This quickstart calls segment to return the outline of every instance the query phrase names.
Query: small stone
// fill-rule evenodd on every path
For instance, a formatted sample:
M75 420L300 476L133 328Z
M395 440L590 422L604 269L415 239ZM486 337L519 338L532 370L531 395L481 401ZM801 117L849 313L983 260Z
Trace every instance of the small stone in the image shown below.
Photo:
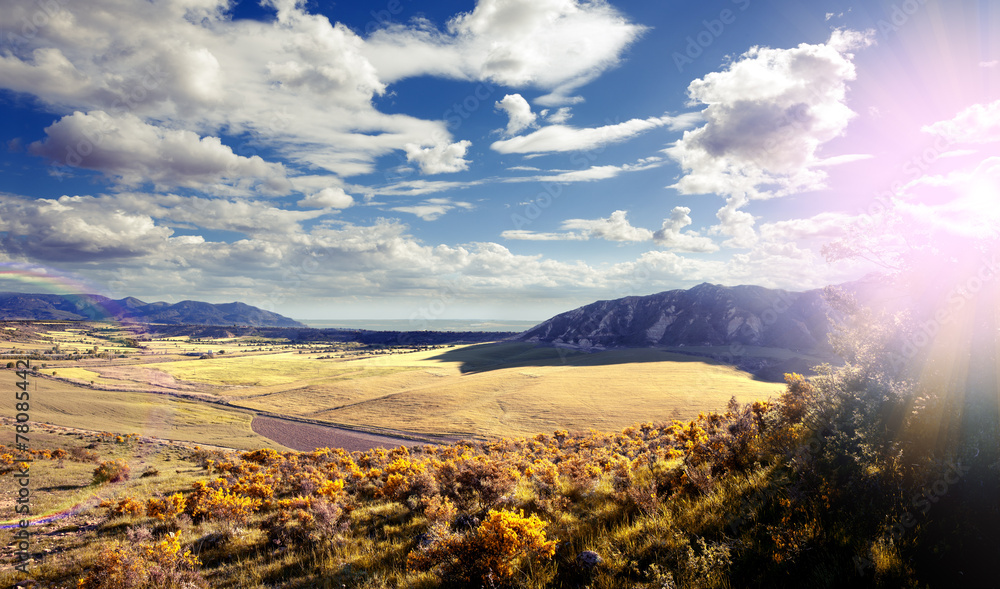
M577 555L576 560L577 564L582 568L588 571L592 569L604 561L596 552L587 550L589 551L584 551Z

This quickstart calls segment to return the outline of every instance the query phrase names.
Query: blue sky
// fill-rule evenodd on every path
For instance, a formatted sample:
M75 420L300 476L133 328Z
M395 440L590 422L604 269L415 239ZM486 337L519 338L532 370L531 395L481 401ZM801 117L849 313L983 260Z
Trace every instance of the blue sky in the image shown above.
M0 84L3 151L0 158L0 257L4 291L76 290L148 300L243 301L301 319L539 319L594 300L652 293L706 282L806 289L854 279L873 269L862 264L827 263L820 248L831 240L862 234L871 216L890 202L913 222L948 231L995 231L1000 131L998 16L988 2L711 0L703 2L596 2L531 0L329 2L180 0L11 0L3 3Z

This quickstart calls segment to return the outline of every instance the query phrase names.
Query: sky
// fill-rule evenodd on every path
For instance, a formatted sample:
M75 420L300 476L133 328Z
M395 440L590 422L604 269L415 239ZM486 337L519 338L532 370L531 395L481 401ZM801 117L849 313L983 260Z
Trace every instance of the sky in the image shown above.
M503 319L536 320L597 300L647 294L709 282L804 290L857 279L875 268L855 261L827 262L823 245L864 232L874 216L890 206L940 235L996 234L1000 170L1000 10L989 1L773 0L638 1L516 0L327 2L191 0L0 0L0 291L82 292L155 301L244 302L299 319Z

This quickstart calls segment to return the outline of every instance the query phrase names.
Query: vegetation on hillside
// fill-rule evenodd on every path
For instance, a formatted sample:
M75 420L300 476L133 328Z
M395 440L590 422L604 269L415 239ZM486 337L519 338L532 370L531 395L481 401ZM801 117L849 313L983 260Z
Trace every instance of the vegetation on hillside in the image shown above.
M789 373L784 393L773 402L731 403L725 412L705 414L688 422L649 422L614 433L561 431L522 438L351 453L327 449L304 453L259 450L237 454L204 450L194 453L204 475L186 488L155 487L144 495L124 495L103 504L104 521L95 540L77 548L74 562L37 571L41 583L97 589L136 587L845 587L988 586L1000 527L996 413L975 405L982 401L934 387L940 381L917 374L918 365L891 352L909 336L910 326L855 309L834 340L847 363L810 379Z

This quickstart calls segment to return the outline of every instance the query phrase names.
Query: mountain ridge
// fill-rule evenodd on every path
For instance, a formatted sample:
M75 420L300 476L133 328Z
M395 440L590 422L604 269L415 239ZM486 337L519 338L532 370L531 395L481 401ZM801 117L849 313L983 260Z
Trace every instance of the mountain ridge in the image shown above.
M0 320L66 320L71 321L104 320L143 323L206 325L214 326L243 325L262 327L307 327L301 323L290 318L240 302L215 304L191 300L181 301L173 304L161 301L149 303L134 297L127 297L116 300L100 295L66 295L35 293L0 292Z
M801 352L828 351L829 314L831 309L824 299L822 289L796 292L750 285L728 287L705 282L689 289L678 289L647 295L599 301L556 315L521 334L518 340L591 349L615 347L670 347L739 345L781 348Z

